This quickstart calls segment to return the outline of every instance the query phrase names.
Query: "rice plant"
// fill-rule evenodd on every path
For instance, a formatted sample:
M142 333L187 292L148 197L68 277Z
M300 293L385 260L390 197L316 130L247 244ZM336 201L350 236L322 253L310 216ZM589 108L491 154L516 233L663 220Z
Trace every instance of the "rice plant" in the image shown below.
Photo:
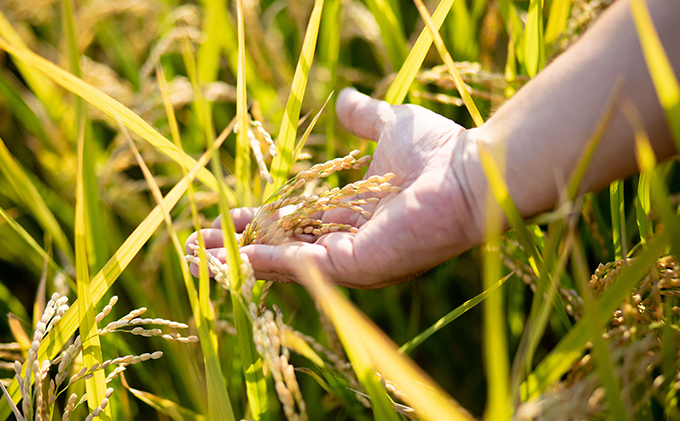
M197 4L164 0L0 0L0 310L0 374L4 396L0 401L0 419L316 420L569 419L672 419L679 417L680 239L677 162L657 163L636 105L621 97L618 82L564 190L559 207L526 221L507 191L502 154L484 149L479 156L490 187L485 243L411 281L379 290L350 290L331 286L311 261L303 265L303 286L261 281L239 247L251 244L280 245L300 240L313 241L335 232L356 233L382 204L402 193L392 172L363 177L375 145L345 132L335 117L335 93L350 85L392 104L413 102L469 127L478 126L583 34L610 1L405 0L204 1ZM594 151L616 108L622 111L635 134L640 175L613 183L608 191L576 195ZM643 0L629 1L645 60L676 143L680 144L679 85ZM224 259L215 258L202 235L185 250L183 244L192 233L211 226L219 217ZM254 207L251 223L236 227L229 210ZM352 212L357 224L329 222L318 215L327 212ZM189 262L197 266L197 278L190 275ZM511 229L502 233L503 216Z

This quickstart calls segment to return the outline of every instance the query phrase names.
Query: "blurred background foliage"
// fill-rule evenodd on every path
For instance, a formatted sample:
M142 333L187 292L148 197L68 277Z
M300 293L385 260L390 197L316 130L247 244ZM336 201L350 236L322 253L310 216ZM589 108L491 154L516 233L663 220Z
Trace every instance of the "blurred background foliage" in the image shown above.
M159 62L165 71L185 150L197 158L206 144L181 51L182 40L188 37L195 52L204 96L211 104L214 127L220 132L236 114L236 11L233 2L214 0L190 3L167 0L76 0L73 20L83 79L134 111L168 138L170 131L154 73ZM6 149L27 176L55 220L48 220L28 193L14 185L4 166L0 179L0 206L57 260L60 271L48 265L45 286L48 296L54 291L75 297L73 258L76 161L76 97L35 72L27 72L10 56L0 51L0 136ZM325 4L317 49L301 114L317 113L330 93L350 85L382 99L424 25L411 0L358 1L329 0ZM503 0L456 0L442 27L441 34L483 115L488 116L537 71L527 64L521 36L531 2ZM309 0L245 0L248 99L252 113L276 139L313 2ZM90 274L95 273L154 206L154 200L126 142L113 119L89 105L89 132L93 141L88 160L93 177L85 181L97 195L98 214L90 221L96 253L90 253ZM474 249L411 281L376 291L343 291L398 344L404 343L482 290L481 249ZM487 389L482 356L482 310L476 306L410 353L414 360L475 417L483 416ZM103 336L105 358L163 349L165 357L126 371L129 386L151 393L203 414L206 397L200 346L146 338ZM148 307L151 316L191 323L192 316L176 257L165 229L157 231L107 294L120 296L117 318L133 308ZM11 313L23 329L31 331L34 302L39 301L45 262L7 223L0 223L0 314ZM19 37L28 48L66 69L70 68L62 4L54 0L0 0L0 37ZM538 68L572 43L608 4L606 0L578 1L541 1L544 37ZM470 128L473 124L435 50L430 50L406 101L421 104ZM608 192L585 196L579 230L591 270L614 259ZM370 150L367 142L347 134L337 123L331 101L308 140L293 173L355 149ZM266 302L279 305L288 324L330 346L315 304L303 287L292 285L274 285ZM225 322L218 323L222 365L236 414L245 413L245 396L226 292L216 288L214 298ZM517 350L532 300L531 275L511 277L504 286L510 356ZM347 419L352 417L310 377L298 374L310 419ZM182 177L180 168L146 142L136 143L164 194ZM117 386L114 414L134 419L170 419L166 412L158 411ZM636 178L625 182L625 234L629 246L639 241L635 212ZM534 356L539 362L567 332L554 312ZM218 214L217 195L197 183L196 197L204 227ZM189 201L184 197L171 213L183 241L193 230ZM230 135L220 153L227 184L235 187L235 136ZM526 266L526 256L519 252L512 233L504 239L505 263ZM361 178L360 171L348 171L329 178L320 190ZM0 318L0 342L16 341L7 318ZM680 189L675 167L670 166L666 175L672 193ZM294 354L291 361L297 368L310 362ZM254 177L255 193L263 189L261 179ZM391 17L379 9L386 5L393 11ZM0 371L2 378L12 377L11 371ZM431 13L438 2L426 2Z

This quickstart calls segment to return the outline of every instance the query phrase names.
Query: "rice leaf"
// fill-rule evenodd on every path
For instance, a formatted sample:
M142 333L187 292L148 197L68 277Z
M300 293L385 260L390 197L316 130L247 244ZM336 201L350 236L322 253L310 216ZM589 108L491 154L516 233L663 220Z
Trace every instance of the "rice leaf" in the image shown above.
M612 239L614 247L615 259L619 260L623 258L625 246L625 221L624 196L624 191L623 180L618 180L610 183L610 206L612 226Z
M209 83L215 81L218 76L221 54L221 46L222 32L224 28L223 22L225 17L222 11L228 9L225 0L203 0L203 28L202 30L205 35L205 40L199 46L196 59L197 65L197 79L202 83Z
M14 314L18 317L27 321L28 317L26 310L20 300L14 296L10 290L4 283L0 283L0 301L8 308L10 312ZM0 215L4 216L5 212L0 207ZM30 342L29 345L30 348Z
M403 64L387 92L385 97L385 101L391 104L401 104L404 100L412 83L424 60L431 46L433 39L431 31L426 27L422 31ZM431 18L434 27L438 31L441 27L455 0L442 0L439 4Z
M243 0L236 0L237 10L238 54L237 83L237 118L239 130L236 137L236 170L238 203L242 206L252 206L251 177L251 165L249 139L247 134L248 130L247 102L246 85L246 58L245 35L243 9Z
M41 102L45 105L52 118L56 121L65 120L68 124L72 124L72 118L66 118L66 106L61 100L61 96L54 83L36 68L23 60L19 58L16 63L18 69L27 85ZM0 10L0 37L5 39L11 44L23 49L27 49L26 45L19 35Z
M84 180L85 128L85 116L81 113L77 151L78 157L76 180L76 203L75 240L76 258L75 263L77 277L76 281L77 285L79 330L82 339L82 348L83 362L86 367L91 367L96 363L100 364L103 362L101 346L95 317L93 296L89 277L86 223L86 202ZM104 397L106 389L104 370L97 370L93 377L86 379L85 383L88 396L88 407L91 412L98 407ZM99 416L104 420L110 420L112 414L109 406Z
M4 175L6 180L21 200L23 206L38 222L44 230L52 236L57 246L67 257L73 261L73 249L69 241L58 222L33 183L19 163L11 154L0 138L0 171Z
M341 0L330 0L325 2L325 7L322 19L320 31L319 54L321 63L323 63L329 72L328 91L329 96L337 87L337 74L340 51L340 37L344 11L343 5ZM334 98L329 105L329 110L325 119L326 149L326 159L329 160L336 156L337 149L335 128L336 122L336 101ZM337 185L337 174L333 173L328 179L329 183L333 186ZM297 151L296 157L300 154Z
M147 392L132 388L126 385L126 389L138 399L155 409L157 411L170 417L174 421L183 421L187 420L200 421L207 421L204 416L190 410L179 405L172 401Z
M465 302L441 318L431 326L403 345L399 348L399 352L406 355L435 333L483 301L508 280L512 274L508 274L490 287L486 289L481 293L469 300Z
M192 168L197 164L194 159L182 153L167 139L135 113L117 101L100 91L45 59L26 49L9 44L6 40L0 37L0 48L38 69L64 88L83 98L89 103L115 119L120 121L131 130L150 143L187 170ZM203 167L196 177L213 191L217 191L217 183L214 176ZM231 201L235 200L235 194L228 188L227 193Z
M598 120L598 123L595 130L585 146L577 164L570 177L567 189L568 199L573 201L576 197L580 186L594 152L607 127L608 127L622 90L624 83L624 79L620 76L616 81L614 86L608 98L604 109Z
M442 420L473 420L472 416L466 412L438 385L409 359L398 352L397 346L374 324L335 289L326 285L318 269L309 261L301 265L306 284L315 299L334 324L360 380L365 388L370 380L370 375L377 371L385 379L394 383L403 391L406 404L416 409L419 418L427 421ZM381 386L379 390L367 389L375 409L376 399L387 399ZM365 371L358 371L358 366ZM383 400L382 405L387 403Z
M503 288L488 298L483 305L483 356L487 385L487 393L488 397L486 407L489 419L500 420L506 420L510 418L508 388L509 369L507 335L507 324L505 314L505 296ZM491 188L486 194L486 203L485 244L482 251L483 259L483 285L485 289L491 288L497 279L501 278L503 269L503 263L499 253L501 246L501 237L503 230L503 220L502 211L496 205Z
M404 62L408 54L408 44L400 23L396 16L391 4L388 0L367 0L366 4L376 20L381 32L382 38L391 61L393 68L400 68Z
M631 11L639 37L642 49L659 100L666 114L667 120L678 151L680 151L680 85L659 38L644 0L630 0Z
M209 419L222 419L231 420L235 419L221 365L218 355L214 329L214 316L210 310L205 315L199 301L199 296L184 259L184 250L181 245L168 210L163 205L162 196L159 188L141 157L137 157L138 161L157 203L163 212L166 225L172 241L178 259L194 318L197 322L197 329L204 358L208 395L208 409ZM174 144L181 150L182 149L178 125L166 83L163 68L159 65L156 73ZM194 192L192 186L189 186L188 193L192 214L195 224L195 229L199 230ZM226 138L228 132L224 131L222 135Z
M531 0L529 7L524 35L525 57L525 67L529 76L533 78L545 65L545 47L543 39L543 0Z
M162 211L166 226L179 261L184 282L188 286L187 291L196 322L201 347L204 355L208 397L208 411L209 419L231 420L235 419L228 394L219 359L217 349L214 314L210 312L204 312L203 306L198 303L199 297L196 293L192 279L184 259L184 251L181 245L168 210L164 207L161 192L150 171L128 134L125 127L121 125L121 130L125 135L156 202Z
M636 141L636 154L638 165L643 173L649 180L649 193L651 201L662 222L670 240L671 252L676 256L680 256L680 224L673 206L669 199L669 193L667 188L664 184L656 167L656 158L650 142L642 124L642 118L638 115L635 119L630 119L630 109L628 115L634 129Z
M427 9L422 0L414 0L422 18L430 31L439 54L446 66L449 73L453 79L456 88L472 118L477 126L481 126L484 122L482 117L464 83L453 60L447 50L442 38L437 29L434 25Z
M584 347L589 338L588 332L592 327L588 325L591 320L581 319L565 336L558 344L538 365L520 388L522 395L522 402L535 398L561 377L583 354ZM665 251L667 239L662 235L649 242L646 250L632 262L630 266L620 276L617 282L611 285L597 302L598 314L610 314L619 306L626 296L643 278L654 265L659 256ZM603 325L597 326L600 330Z
M44 260L47 259L48 265L52 270L65 276L69 283L73 284L73 281L49 255L22 226L15 221L5 210L0 207L0 216L16 233L24 242L28 245L29 249L22 249L26 252L30 251L38 255L40 259Z
M614 375L614 366L607 343L603 338L601 328L606 322L599 310L588 282L591 278L584 250L573 228L570 235L574 245L572 255L572 263L575 268L575 275L581 296L585 299L584 315L585 325L590 328L588 334L593 345L592 354L601 383L604 387L608 403L609 415L612 419L621 420L629 419L626 413L624 404L621 398L621 387Z
M75 131L77 140L76 197L75 218L75 257L77 296L80 303L78 308L79 330L82 340L82 356L84 365L90 367L103 362L102 352L91 294L89 271L90 264L89 256L93 256L93 268L98 266L95 249L100 246L95 245L96 230L103 226L96 204L99 200L94 171L91 132L88 128L89 123L85 104L80 98L76 98L76 120L77 126ZM71 70L75 76L80 77L80 54L76 42L72 0L61 0L62 19ZM104 398L107 387L103 370L97 370L93 376L84 380L88 397L87 404L90 412L96 409ZM111 420L111 407L107 406L100 415L103 421Z
M19 84L9 72L3 72L0 76L0 94L8 108L25 129L26 129L44 145L51 145L52 140L43 126L43 123L36 113L27 103L19 92Z
M308 127L305 131L303 135L298 142L295 148L294 155L294 161L296 161L304 146L308 138L316 124L321 114L333 96L333 92L331 92L325 102L310 123Z
M498 203L504 212L512 229L514 229L518 239L528 256L531 265L537 275L540 273L539 266L542 260L533 239L520 214L509 195L507 186L501 174L501 171L491 153L486 147L480 145L480 162L489 183L490 190Z
M547 24L544 36L545 45L550 45L556 42L559 38L566 30L572 2L569 0L553 0L550 6L550 10Z
M316 0L310 17L287 103L277 141L278 154L273 160L271 166L271 173L275 182L266 186L263 197L268 198L285 183L293 163L294 146L301 107L316 46L316 42L320 23L324 0Z
M159 206L157 205L125 241L102 269L90 280L90 305L96 305L106 292L117 280L121 273L138 253L158 227L163 221L163 216ZM76 300L52 331L44 338L38 353L38 360L53 359L71 337L78 327L80 307L80 301ZM207 163L213 151L209 150L199 159L197 163L171 190L165 197L163 202L166 209L171 210L177 203L198 173ZM16 379L10 384L9 392L13 400L18 401L20 393ZM233 127L233 121L216 140L213 149L219 147ZM0 401L0 419L8 417L10 409L6 401Z

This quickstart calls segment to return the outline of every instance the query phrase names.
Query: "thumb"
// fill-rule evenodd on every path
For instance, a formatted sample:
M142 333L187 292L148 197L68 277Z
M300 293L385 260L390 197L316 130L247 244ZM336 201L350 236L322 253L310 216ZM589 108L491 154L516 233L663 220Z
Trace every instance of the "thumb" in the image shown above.
M357 91L355 88L345 88L340 93L337 100L336 111L340 121L348 131L360 137L378 142L383 126L395 118L395 112L392 106L386 102L374 99Z

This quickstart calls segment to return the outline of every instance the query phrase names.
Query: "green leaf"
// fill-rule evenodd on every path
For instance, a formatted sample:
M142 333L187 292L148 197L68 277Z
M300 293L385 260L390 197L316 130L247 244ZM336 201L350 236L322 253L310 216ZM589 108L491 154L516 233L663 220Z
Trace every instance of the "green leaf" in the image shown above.
M433 39L431 31L426 27L422 31L391 85L385 96L385 101L391 104L401 104L404 100L412 83L424 60L431 46ZM432 16L432 21L433 25L438 31L441 27L455 0L442 0Z
M44 230L51 234L57 246L69 259L73 260L73 248L51 210L49 208L33 183L19 163L11 154L0 138L0 170L17 195L21 200L23 206L38 222Z
M484 122L466 86L462 79L454 62L445 46L442 38L437 29L434 25L428 12L422 0L414 0L422 18L425 22L427 27L430 31L439 54L446 66L449 73L453 79L456 88L472 118L477 126L481 126Z
M572 3L570 0L552 0L550 7L550 11L544 37L545 44L548 45L555 43L566 30Z
M312 295L334 325L336 329L359 380L371 397L372 405L376 419L396 420L400 419L391 404L375 373L380 373L384 379L394 382L404 393L405 403L417 410L419 418L426 421L455 420L473 420L472 416L467 413L446 392L402 354L398 352L396 345L374 324L335 289L325 284L319 270L309 261L302 264L303 276Z
M81 97L89 103L123 124L147 141L187 170L192 168L197 164L194 159L181 152L167 139L135 113L117 101L100 91L45 59L26 49L9 44L6 40L0 37L0 48L38 69L61 86ZM217 191L217 183L214 176L202 166L197 178L213 191ZM235 201L235 194L230 190L226 190L230 200Z
M590 320L582 319L577 323L548 355L543 359L521 387L522 402L536 397L566 373L572 365L576 361L583 355L583 351L589 338L588 333ZM666 247L667 238L661 237L648 242L648 248L638 257L632 263L620 276L616 283L612 284L598 301L598 314L611 314L623 301L628 293L637 285L654 265L657 259L663 252ZM602 329L602 325L596 328Z
M670 129L676 145L676 150L680 152L680 85L659 38L644 0L630 0L631 14L634 20L645 59L660 102L665 112Z
M90 304L95 306L108 290L117 280L122 272L139 252L162 222L163 216L160 206L156 206L142 222L125 241L102 269L90 280ZM43 339L38 354L38 360L50 359L54 358L69 340L79 325L80 300L76 300L52 331ZM171 190L165 197L163 202L166 209L171 210L183 195L200 170L208 161L211 151L208 151L199 159L197 163ZM15 378L10 385L9 392L13 400L18 401L21 395ZM9 414L10 408L6 401L0 401L0 419L6 418ZM225 136L217 139L214 148L219 147ZM233 129L233 122L225 129L227 133Z
M545 65L545 46L543 40L543 0L531 0L530 2L524 36L525 54L525 66L530 77L534 77Z
M389 1L385 0L366 0L367 5L374 17L380 29L384 44L391 61L393 68L400 68L404 62L408 54L408 44L403 32L402 28Z
M275 182L266 186L263 197L268 198L275 192L287 181L290 170L294 162L294 147L298 122L311 65L314 55L324 1L320 0L315 0L314 7L308 25L287 103L277 141L278 154L273 160L271 166L271 173Z
M486 289L481 293L469 300L465 302L447 314L425 330L399 348L399 352L403 354L407 354L424 342L424 341L450 323L483 301L510 278L511 274L509 274L498 281L490 287Z

